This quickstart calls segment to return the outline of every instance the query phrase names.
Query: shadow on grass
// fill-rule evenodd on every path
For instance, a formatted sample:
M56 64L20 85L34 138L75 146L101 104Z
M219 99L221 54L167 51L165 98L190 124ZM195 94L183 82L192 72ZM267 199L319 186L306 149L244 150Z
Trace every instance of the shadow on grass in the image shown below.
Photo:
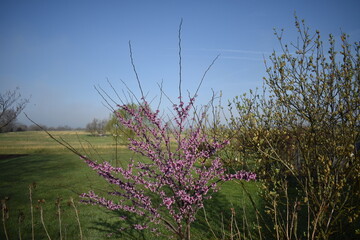
M97 218L96 220L92 221L92 226L88 227L91 229L101 233L109 239L132 239L141 240L155 239L155 238L151 238L152 234L149 230L137 230L132 227L136 224L144 225L149 221L142 217L128 215L120 211L111 211L103 210L107 216L105 218L101 217ZM155 237L157 239L161 239L161 237ZM121 218L125 216L125 220Z
M240 224L242 223L243 213L243 209L240 203L242 199L240 199L234 204L227 200L226 195L219 192L213 194L211 199L206 200L204 204L205 207L206 219L203 209L200 209L197 215L197 219L192 225L192 236L196 237L196 239L222 239L223 233L230 233L231 225L235 230L235 223L232 219L236 220L236 223L240 229L241 228ZM215 238L214 233L216 236Z
M0 154L0 161L3 160L12 159L10 158L15 158L20 157L27 156L30 154Z
M213 194L212 198L205 201L206 219L202 208L199 210L195 221L191 226L191 236L193 240L212 239L223 239L224 234L226 234L226 239L228 238L231 231L231 225L233 230L233 235L237 231L236 227L243 234L244 228L248 237L249 231L253 231L253 222L255 217L254 213L252 209L246 209L245 214L247 214L248 223L244 225L243 221L244 217L244 207L241 203L243 199L239 199L235 204L231 203L223 193L218 192ZM133 224L146 224L148 220L144 218L127 215L127 213L103 210L106 212L107 217L98 218L92 222L92 229L102 233L105 236L110 236L110 239L169 239L169 236L162 235L158 236L152 233L148 229L140 231L133 228ZM126 220L121 220L120 217L126 215ZM160 226L159 227L160 232L166 231ZM256 233L252 232L251 234L256 235ZM215 233L216 237L212 234Z
M25 181L26 183L30 183L36 181L49 177L49 178L53 177L57 175L62 171L71 170L71 167L66 164L61 164L61 161L66 158L62 156L46 155L18 155L12 157L1 160L0 165L3 171L0 178L6 180L5 182L14 182Z

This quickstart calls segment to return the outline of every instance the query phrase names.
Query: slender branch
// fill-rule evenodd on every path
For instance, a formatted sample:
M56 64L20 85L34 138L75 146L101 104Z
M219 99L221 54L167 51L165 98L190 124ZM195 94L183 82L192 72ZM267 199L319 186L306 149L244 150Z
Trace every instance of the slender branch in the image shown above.
M132 99L133 98L135 99L138 104L138 105L142 105L141 104L139 100L136 96L132 90L131 92L131 90L127 85L122 79L119 80L123 83L127 90L128 91L129 97L131 100L131 102L133 102ZM143 98L143 95L142 96Z
M205 207L203 207L204 217L207 224L210 230L214 237L214 239L217 239L218 238L212 228L208 220Z
M181 34L183 19L181 19L179 27L178 36L178 41L179 53L178 51L179 59L179 94L180 100L182 97L181 85L182 83L182 57L181 50L182 52L181 43Z
M39 200L40 213L40 217L42 225L44 229L49 240L51 240L51 238L49 234L45 225L43 214L43 210L42 203L44 203L44 200Z
M73 206L76 217L77 223L78 223L80 238L82 240L83 238L82 230L81 225L81 224L77 208L74 202L73 198L70 198L71 205Z
M1 202L2 217L3 227L6 239L9 240L8 234L7 233L6 224L6 220L8 216L8 209L6 205L6 200L8 199L2 199Z
M95 89L105 102L106 102L107 106L104 103L103 105L111 111L114 111L114 108L112 106L104 96L103 94L105 94L108 98L109 99L114 103L117 103L105 92L107 91L104 91L99 85L98 87L94 86Z
M134 62L132 51L132 48L130 40L129 42L129 46L130 56L131 62L133 69L133 70L135 74L139 89L140 89L141 95L144 100L145 100L141 84L138 74L136 70L136 68Z
M34 240L35 239L34 234L35 236L34 231L34 218L33 209L32 194L32 190L35 185L33 184L31 185L29 185L29 195L30 205L31 221L31 226L32 232L31 230L32 236L32 240Z
M163 79L160 84L158 84L160 91L160 98L157 108L158 111L162 102L163 91L162 87L163 89Z
M218 58L219 58L220 54L218 55L214 58L212 62L208 67L204 73L200 82L194 95L194 97L198 95L197 94L208 72L214 64Z
M109 80L107 79L108 84L109 84L113 91L116 95L118 98L120 102L124 102L122 100L113 86Z
M57 210L58 217L59 227L59 232L60 240L62 240L62 228L61 213L61 198L58 198L56 202Z
M52 139L69 150L75 154L81 157L83 156L73 147L67 142L62 139L62 141L61 141L54 137L54 136L41 126L35 122L30 118L28 117L26 113L24 113L27 119L32 122L32 123L38 127L43 131Z
M160 89L161 93L165 96L172 105L174 105L174 103L170 98L163 90L162 85L157 84Z

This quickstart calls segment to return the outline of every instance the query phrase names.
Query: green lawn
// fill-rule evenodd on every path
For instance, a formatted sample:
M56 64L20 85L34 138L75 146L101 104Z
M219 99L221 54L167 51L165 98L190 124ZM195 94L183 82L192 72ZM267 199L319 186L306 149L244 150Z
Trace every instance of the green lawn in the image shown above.
M38 200L43 199L47 202L43 205L45 224L52 239L59 239L59 226L57 212L55 203L57 199L61 198L62 231L63 239L79 239L79 232L74 210L67 202L73 197L78 208L84 239L115 239L105 236L110 232L120 227L118 218L115 214L98 207L85 205L78 202L80 193L94 190L99 193L104 192L109 188L108 184L86 165L79 157L65 149L43 132L18 132L16 133L0 133L0 198L10 197L7 203L9 211L9 217L6 221L6 228L10 239L17 239L19 227L18 218L20 212L24 213L26 219L20 224L22 239L31 239L30 204L28 186L35 182L36 186L33 195L33 206L38 205ZM251 217L251 209L248 199L244 195L239 184L235 182L229 182L222 185L222 190L215 194L213 198L204 203L208 219L215 231L221 231L222 220L226 224L231 217L231 208L236 209L238 222L242 222L243 205ZM76 148L88 155L99 160L105 159L115 164L115 147L111 137L93 137L84 132L63 131L65 132L52 132L53 135L64 139ZM212 235L205 221L201 210L198 216L198 221L193 225L192 232L193 239L210 239ZM35 239L47 239L40 220L40 210L35 208ZM150 234L132 231L122 234L121 239L152 239ZM118 152L118 164L125 163L135 155L124 147L119 147ZM256 192L257 187L255 182L245 183L252 192ZM5 239L3 227L0 229L0 239Z

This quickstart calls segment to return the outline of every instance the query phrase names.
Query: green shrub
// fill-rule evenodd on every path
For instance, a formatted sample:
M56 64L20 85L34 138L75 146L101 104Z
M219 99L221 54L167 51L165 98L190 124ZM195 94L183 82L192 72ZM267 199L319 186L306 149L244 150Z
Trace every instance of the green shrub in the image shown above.
M341 48L337 53L334 37L330 34L328 44L322 43L319 30L312 34L304 22L295 18L295 23L299 36L297 42L285 45L282 38L283 32L274 31L282 50L281 55L274 51L266 65L268 77L264 78L265 87L261 94L251 91L249 96L245 95L235 98L230 106L232 112L231 127L236 133L232 143L244 158L257 159L257 173L263 184L263 196L266 203L265 210L271 219L270 229L273 236L277 239L346 239L354 238L359 225L354 223L359 221L360 179L360 152L359 148L360 104L359 43L349 44L347 34L341 34Z

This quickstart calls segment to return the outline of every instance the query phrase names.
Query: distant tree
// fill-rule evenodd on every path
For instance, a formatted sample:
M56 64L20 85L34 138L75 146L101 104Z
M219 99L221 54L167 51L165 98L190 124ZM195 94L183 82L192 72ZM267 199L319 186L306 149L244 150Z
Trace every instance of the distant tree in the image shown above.
M91 122L86 125L86 131L90 132L91 134L95 136L96 135L101 135L105 134L105 127L107 123L107 120L100 120L96 118L94 118Z
M69 131L73 130L73 128L67 125L63 125L65 126L59 126L54 129L54 130L59 131Z
M2 115L0 119L1 125L0 132L10 132L14 131L14 128L16 124L16 114L14 110L13 109L9 109L2 113Z
M113 137L115 142L117 143L124 144L128 144L128 139L136 137L135 136L135 132L121 124L118 119L120 117L129 120L131 120L133 117L128 113L122 109L117 109L111 116L107 123L105 128L107 132L110 132ZM134 104L128 104L127 106L131 109L136 110L139 108L138 105Z
M94 118L92 121L93 122L88 123L86 126L86 131L90 132L92 135L95 135L96 131L97 119Z
M121 145L128 145L130 139L134 139L136 136L135 132L131 129L127 127L119 121L119 117L125 119L129 121L133 120L133 116L123 109L119 108L119 109L115 110L108 121L105 127L106 131L108 132L112 135L115 145L115 166L118 167L118 146ZM134 103L130 103L132 104L126 104L126 106L130 109L134 110L138 110L139 106ZM147 120L145 116L144 121L144 122L148 122L148 118Z
M23 131L27 131L28 130L28 126L24 124L16 124L15 129L16 132Z
M44 125L36 125L34 124L27 127L28 132L29 131L37 131L48 130L48 127Z
M19 88L17 88L13 91L9 91L11 90L6 91L4 94L0 94L0 132L2 132L13 131L13 130L15 126L15 121L17 117L25 107L29 101L30 100L21 98L21 94L19 93L18 92Z

